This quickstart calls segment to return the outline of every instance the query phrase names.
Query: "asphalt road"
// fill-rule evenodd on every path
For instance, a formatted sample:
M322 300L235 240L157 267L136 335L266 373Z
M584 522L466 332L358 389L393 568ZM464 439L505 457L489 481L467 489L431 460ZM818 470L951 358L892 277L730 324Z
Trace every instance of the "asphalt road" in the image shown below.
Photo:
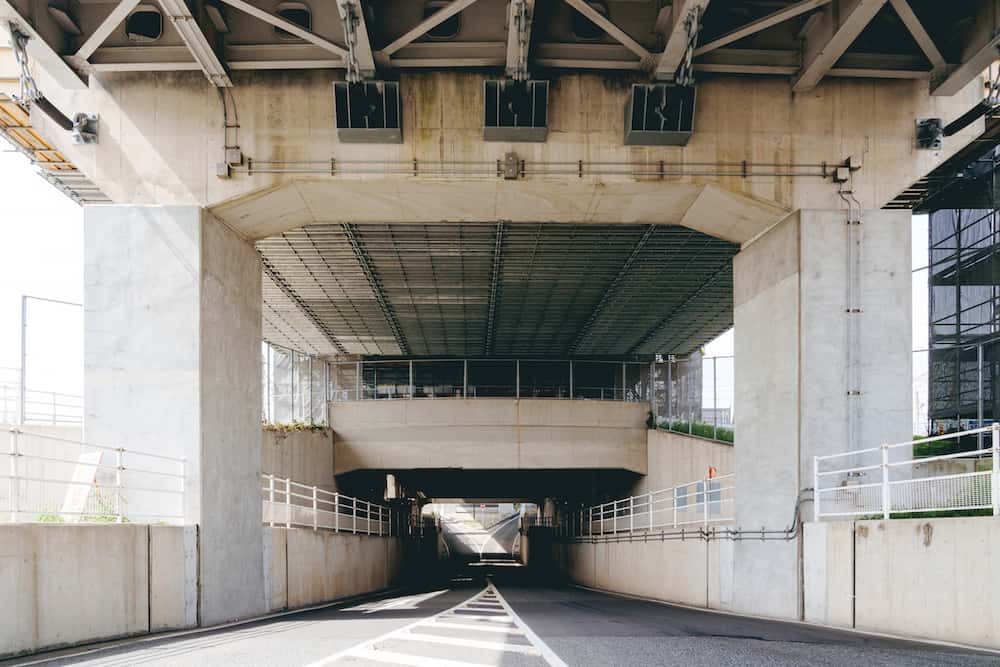
M180 636L127 640L117 646L93 647L86 654L67 652L4 663L0 665L33 663L51 665L76 664L107 667L139 664L320 667L343 665L584 665L899 665L998 665L1000 656L868 636L805 625L753 619L621 598L574 588L553 588L533 584L526 570L510 567L471 567L463 574L474 580L420 591L408 591L355 603L298 613L226 629Z

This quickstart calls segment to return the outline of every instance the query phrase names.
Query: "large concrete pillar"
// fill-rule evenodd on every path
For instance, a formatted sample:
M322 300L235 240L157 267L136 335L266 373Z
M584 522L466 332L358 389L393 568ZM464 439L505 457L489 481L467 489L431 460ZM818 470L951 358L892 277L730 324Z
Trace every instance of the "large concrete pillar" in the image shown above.
M255 248L197 206L96 206L85 210L85 437L90 441L112 443L131 449L187 458L183 520L199 526L199 620L204 626L265 612L262 560L260 392L261 268ZM136 492L130 511L151 501Z
M863 211L858 224L849 227L847 211L800 210L745 246L734 260L736 392L736 423L737 525L744 530L781 529L791 526L798 502L804 520L812 520L812 456L908 440L912 436L911 401L912 365L910 215L908 211ZM732 605L736 610L792 620L801 616L800 537L789 541L740 540L734 544ZM847 290L855 275L853 298Z

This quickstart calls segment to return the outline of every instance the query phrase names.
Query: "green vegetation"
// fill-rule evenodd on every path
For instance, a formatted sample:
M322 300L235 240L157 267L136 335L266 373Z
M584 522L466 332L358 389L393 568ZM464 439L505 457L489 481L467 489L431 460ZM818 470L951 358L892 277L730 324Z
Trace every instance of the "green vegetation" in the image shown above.
M949 439L917 444L913 445L913 454L914 458L921 458L945 455L959 452L964 450L958 440ZM914 435L913 440L919 440L927 437Z
M702 422L670 421L666 419L660 419L657 424L659 429L672 431L682 433L729 443L734 443L734 430L730 428L716 427L712 424ZM647 423L650 425L652 421L651 415Z
M325 423L319 423L299 421L284 423L277 423L263 422L262 426L265 431L281 433L288 433L306 431L318 432L325 431L330 427Z
M47 523L61 523L65 521L62 516L58 514L44 513L40 514L36 517L36 522Z

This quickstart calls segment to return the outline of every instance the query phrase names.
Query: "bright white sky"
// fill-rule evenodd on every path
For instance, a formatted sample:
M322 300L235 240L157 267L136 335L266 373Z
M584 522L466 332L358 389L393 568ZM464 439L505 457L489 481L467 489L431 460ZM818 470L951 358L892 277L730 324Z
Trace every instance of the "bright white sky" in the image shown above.
M0 245L0 384L14 380L14 370L20 366L20 311L22 294L80 303L83 290L82 209L38 176L26 159L0 140L0 219L3 226L3 241ZM32 389L82 394L82 314L78 308L29 301L28 387ZM914 349L925 349L927 345L927 302L926 269L913 274L913 331ZM913 220L913 268L923 267L927 261L927 216L915 216ZM918 355L914 371L915 407L926 406L926 356ZM706 356L729 356L733 354L733 332L729 331L705 347ZM731 380L727 380L725 394L731 393ZM726 375L720 361L719 374ZM920 424L920 417L915 414L915 423Z

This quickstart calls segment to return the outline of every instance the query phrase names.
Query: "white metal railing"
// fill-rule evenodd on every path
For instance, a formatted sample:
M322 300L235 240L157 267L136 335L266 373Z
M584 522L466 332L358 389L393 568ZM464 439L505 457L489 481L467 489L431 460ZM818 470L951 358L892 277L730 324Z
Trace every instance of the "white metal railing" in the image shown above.
M185 459L102 445L22 430L16 427L9 430L8 465L0 471L0 499L0 520L15 522L166 522L181 523L184 517Z
M735 510L735 474L717 475L711 474L701 479L667 488L584 508L565 516L558 527L564 536L584 536L683 528L695 525L704 527L733 522Z
M991 509L994 516L1000 514L1000 425L996 424L988 427L843 453L813 457L814 519L877 516L888 519L895 513L979 510ZM988 449L980 449L930 457L912 458L912 446L989 432L991 445Z
M271 474L263 474L263 521L270 526L304 527L370 535L389 536L401 535L406 528L403 515L386 506L298 482Z
M69 425L82 424L83 408L83 397L79 395L55 392L26 389L22 394L19 383L0 382L0 423L9 424L26 424Z

